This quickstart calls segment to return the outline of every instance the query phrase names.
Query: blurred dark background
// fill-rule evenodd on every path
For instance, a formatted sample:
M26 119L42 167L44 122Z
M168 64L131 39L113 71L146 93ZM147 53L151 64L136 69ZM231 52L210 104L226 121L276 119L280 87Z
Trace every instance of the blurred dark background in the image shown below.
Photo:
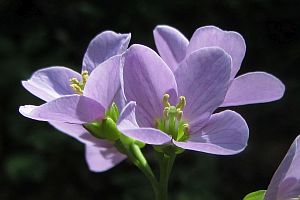
M81 67L82 57L89 42L99 32L109 29L119 32L132 32L131 44L140 43L155 48L152 33L153 28L158 24L166 24L179 28L189 39L197 27L208 25L215 25L226 30L233 30L242 34L246 40L247 50L240 74L252 71L266 71L280 78L286 85L285 97L279 101L265 104L253 105L231 108L242 114L247 121L250 129L249 147L239 155L222 157L188 151L177 158L170 184L170 200L239 200L247 193L260 189L266 189L272 176L293 140L299 134L300 90L300 1L252 0L248 1L232 0L208 0L200 1L186 0L160 1L162 0L98 1L75 0L71 1L57 0L50 1L0 0L0 88L1 92L0 149L0 199L48 200L57 199L102 199L107 200L120 199L125 200L136 199L153 200L150 185L140 172L128 162L124 162L106 173L90 173L84 159L84 149L82 144L57 131L48 124L27 119L18 114L18 106L26 104L39 104L43 102L21 87L20 81L29 78L34 71L44 67L56 65L67 66L79 71Z

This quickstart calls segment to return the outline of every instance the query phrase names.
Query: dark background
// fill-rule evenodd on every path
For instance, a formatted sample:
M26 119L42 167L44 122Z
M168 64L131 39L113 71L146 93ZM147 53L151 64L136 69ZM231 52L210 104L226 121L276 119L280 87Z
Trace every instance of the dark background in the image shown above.
M293 140L299 134L300 90L300 8L299 1L282 1L260 0L245 1L237 0L203 1L181 0L165 1L159 0L145 1L141 0L121 1L88 1L84 0L70 1L57 0L49 1L37 0L33 1L9 0L0 0L0 68L1 72L0 83L1 98L0 143L0 199L48 200L57 199L102 199L107 200L120 199L124 200L135 199L149 200L153 199L150 185L140 172L128 162L124 162L106 173L93 173L88 170L83 155L84 149L82 144L57 131L46 123L34 121L23 117L18 113L18 106L26 104L39 104L43 102L21 87L20 81L29 78L34 71L44 67L56 65L67 66L79 71L81 67L82 57L89 42L99 32L109 29L119 32L132 32L131 44L140 42L155 49L152 33L153 28L158 24L166 24L179 28L189 39L197 27L208 25L215 25L226 30L233 30L242 34L246 40L247 50L240 74L252 71L266 71L280 78L286 85L285 97L279 101L263 104L251 105L231 108L241 113L247 121L250 129L249 147L237 156L216 156L188 151L177 158L170 184L170 200L238 200L251 191L262 189L266 189L272 176ZM154 163L150 155L150 162Z

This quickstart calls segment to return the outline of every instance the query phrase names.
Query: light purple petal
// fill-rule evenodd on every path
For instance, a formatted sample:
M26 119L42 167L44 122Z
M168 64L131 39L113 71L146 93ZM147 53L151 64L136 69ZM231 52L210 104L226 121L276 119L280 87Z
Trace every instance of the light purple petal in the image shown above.
M299 147L300 143L300 136L298 136L294 141L275 173L269 185L266 193L265 200L284 199L297 198L300 193L300 173L299 169L300 165L300 151Z
M131 101L126 105L120 114L117 124L119 130L130 129L135 128L139 128L139 125L137 124L135 112L136 106L136 102Z
M236 154L242 151L246 147L249 135L249 130L247 125L245 121L238 113L228 110L221 112L213 115L205 126L202 130L193 130L192 126L190 130L191 132L190 138L185 142L179 142L173 141L175 145L180 147L186 149L220 155L231 155Z
M268 102L280 99L283 95L285 90L285 86L279 79L272 75L264 72L253 72L244 74L234 79L231 84L228 90L224 101L222 106L232 106L249 104L258 103Z
M172 72L164 62L154 51L149 48L145 46L139 45L132 45L125 54L125 60L123 72L124 86L124 92L126 97L128 101L136 101L138 106L136 114L139 125L143 127L147 126L150 127L155 125L155 119L162 116L163 109L162 100L164 94L166 93L170 94L170 101L175 103L177 98L177 88L174 76Z
M216 47L211 47L209 48L203 48L193 53L185 60L181 63L180 67L176 70L175 75L178 87L178 92L179 96L185 96L187 103L183 111L184 113L184 117L194 126L197 121L197 126L201 127L209 118L215 109L221 105L225 97L229 82L231 60L230 56L221 49Z
M90 43L84 56L83 61L83 66L82 70L86 70L90 72L92 72L94 68L96 68L98 65L106 60L111 57L122 53L126 50L130 41L131 35L132 34L119 34L112 31L105 31L96 36Z
M159 25L154 29L153 33L155 41L156 46L160 55L162 58L170 68L174 72L178 66L179 63L185 58L187 47L189 43L185 36L180 32L176 29L172 27L164 25Z
M49 122L50 124L60 131L70 136L87 145L92 145L104 148L104 147L107 148L112 146L112 143L106 140L102 140L95 137L86 131L86 129L84 129L82 125L77 124L73 124L60 122Z
M83 95L93 99L98 102L106 109L110 106L117 93L120 89L120 68L122 64L121 57L122 56L115 56L111 58L102 63L95 69L93 71L90 75L84 89L83 94Z
M159 130L152 128L139 128L137 122L136 123L135 111L136 103L134 102L129 102L124 109L120 115L120 117L117 124L118 129L125 135L139 141L143 142L147 144L160 145L167 143L171 141L171 137L163 132Z
M26 81L22 81L22 84L24 87L26 89L34 95L40 98L45 101L50 101L56 98L58 98L64 95L69 95L74 93L70 86L70 78L77 78L79 81L81 78L80 74L70 69L63 67L49 67L36 71L31 77L31 78Z
M97 102L87 97L76 95L71 95L69 96L65 96L54 100L44 104L40 106L33 106L31 105L21 106L19 110L22 115L29 118L41 121L53 121L73 123L77 124L81 124L93 121L102 118L105 112L103 107Z
M215 46L224 49L232 58L232 62L231 79L233 79L237 73L240 68L243 59L245 54L246 48L245 42L243 38L239 33L231 31L224 31L216 27L212 26L207 26L199 28L195 31L190 41L189 45L187 49L187 57L191 53L201 48L207 47L211 47Z
M110 169L121 162L122 161L126 158L126 156L118 152L118 151L115 147L107 148L101 148L94 146L86 145L85 150L85 154L87 163L90 170L94 172L103 172Z

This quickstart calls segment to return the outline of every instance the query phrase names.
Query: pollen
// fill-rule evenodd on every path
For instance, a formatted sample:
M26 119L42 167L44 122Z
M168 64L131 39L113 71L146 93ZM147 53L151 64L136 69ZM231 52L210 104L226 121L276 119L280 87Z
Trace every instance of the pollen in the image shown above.
M81 95L83 94L83 91L86 83L89 76L89 75L88 71L84 70L83 72L82 70L81 77L81 81L80 81L76 78L71 78L70 80L70 84L71 82L70 86L75 93Z

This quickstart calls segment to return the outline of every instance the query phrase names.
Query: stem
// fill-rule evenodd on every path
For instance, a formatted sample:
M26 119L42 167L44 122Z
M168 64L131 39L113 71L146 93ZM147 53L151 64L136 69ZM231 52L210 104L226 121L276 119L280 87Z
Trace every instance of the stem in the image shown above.
M130 146L130 153L133 155L133 158L131 158L132 156L129 156L130 160L136 165L147 178L151 184L153 190L155 195L155 199L158 199L159 189L159 184L147 161L143 155L143 154L138 146L139 145L133 144L131 145Z
M161 155L160 166L160 171L159 190L159 196L157 200L168 200L168 184L171 171L176 157L176 154L174 153L170 154L170 155L162 153Z

